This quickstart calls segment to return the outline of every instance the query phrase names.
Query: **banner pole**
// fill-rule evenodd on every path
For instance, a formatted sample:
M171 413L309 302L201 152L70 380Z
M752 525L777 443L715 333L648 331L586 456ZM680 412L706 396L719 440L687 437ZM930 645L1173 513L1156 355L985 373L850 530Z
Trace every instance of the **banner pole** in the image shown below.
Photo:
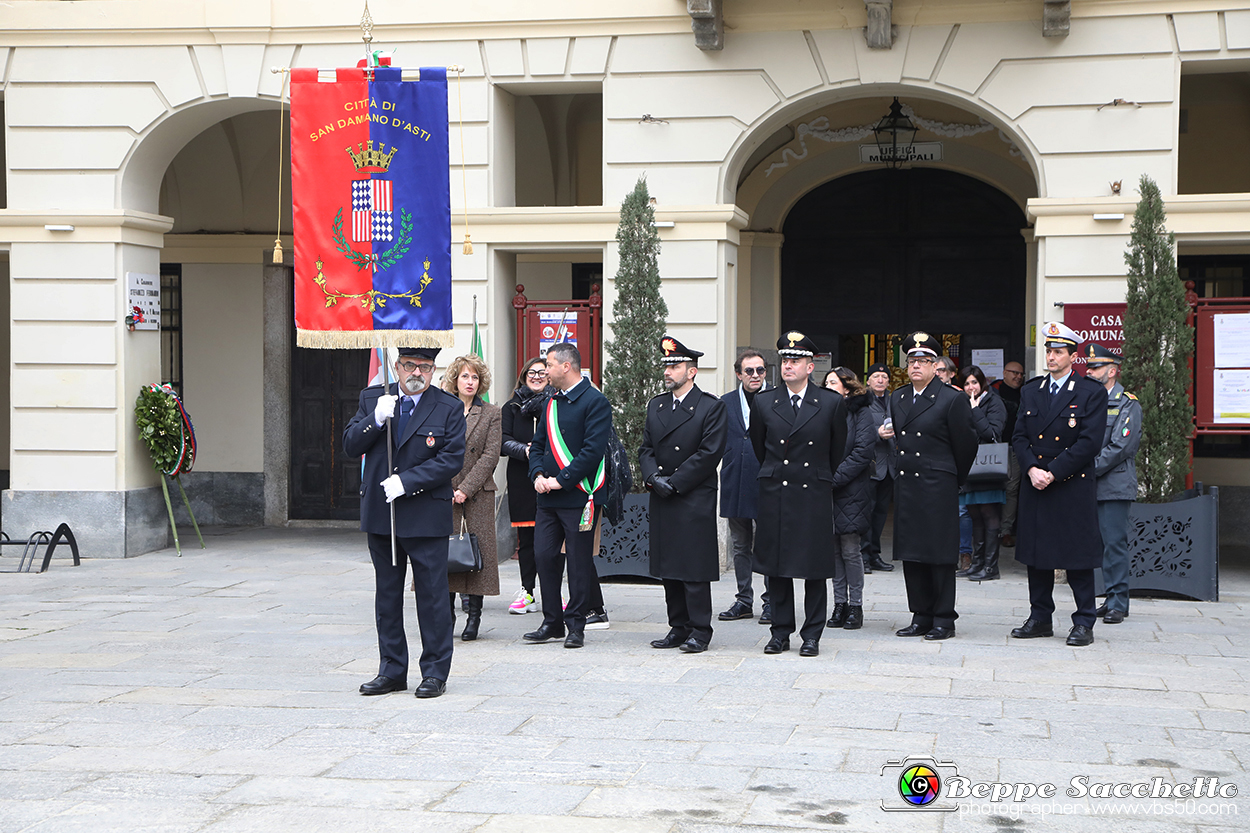
M396 528L396 518L394 501L388 503L390 513L391 533L392 566L398 568ZM387 442L388 478L393 474L393 452L392 417L388 417L386 421L387 433ZM384 393L390 396L389 375L389 370L386 365L387 356L385 347L380 344L378 349L382 352L380 364L383 377Z

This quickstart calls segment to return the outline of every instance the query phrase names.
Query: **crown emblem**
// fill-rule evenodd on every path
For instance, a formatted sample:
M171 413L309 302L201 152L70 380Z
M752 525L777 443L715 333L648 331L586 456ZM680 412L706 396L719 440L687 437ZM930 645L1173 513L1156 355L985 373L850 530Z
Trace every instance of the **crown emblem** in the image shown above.
M664 338L661 345L663 351L667 354L671 354L676 350L676 346L674 340L670 338Z
M351 158L356 171L371 169L384 171L388 170L392 158L398 149L394 147L388 152L383 152L384 143L379 142L376 150L372 139L368 141L357 145L357 151L353 151L349 145L345 150Z
M796 331L787 332L786 338L789 343L789 347L794 348L797 342L802 340L806 337L801 333Z

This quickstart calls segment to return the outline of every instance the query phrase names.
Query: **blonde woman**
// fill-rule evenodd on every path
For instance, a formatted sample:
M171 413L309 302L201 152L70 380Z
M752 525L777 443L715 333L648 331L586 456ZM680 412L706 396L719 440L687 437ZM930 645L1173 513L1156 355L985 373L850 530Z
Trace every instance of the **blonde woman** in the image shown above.
M484 595L498 596L500 592L495 530L495 483L493 477L501 446L501 412L498 406L485 403L481 397L489 391L491 380L490 372L483 360L473 353L453 359L443 378L442 388L459 398L463 406L466 422L464 468L450 481L453 488L453 531L459 532L463 518L468 531L477 536L484 566L481 571L449 574L450 602L454 612L455 594L460 592L467 619L461 639L470 642L478 637Z

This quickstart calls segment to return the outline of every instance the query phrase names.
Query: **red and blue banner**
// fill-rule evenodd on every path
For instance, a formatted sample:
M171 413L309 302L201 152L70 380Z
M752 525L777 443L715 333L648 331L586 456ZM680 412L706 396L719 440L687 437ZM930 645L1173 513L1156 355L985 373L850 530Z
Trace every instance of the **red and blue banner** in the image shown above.
M294 303L298 345L306 347L337 348L452 346L447 78L445 68L422 68L418 80L403 81L398 67L336 69L332 80L320 80L316 68L291 70L291 143L295 249Z

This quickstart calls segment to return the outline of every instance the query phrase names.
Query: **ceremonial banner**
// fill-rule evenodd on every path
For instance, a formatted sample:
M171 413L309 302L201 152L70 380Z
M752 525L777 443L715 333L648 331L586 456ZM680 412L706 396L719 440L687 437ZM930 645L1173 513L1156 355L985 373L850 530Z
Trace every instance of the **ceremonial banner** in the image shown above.
M334 81L319 81L316 68L291 70L291 142L295 248L294 304L298 346L332 348L452 346L448 125L446 69L422 68L418 81L402 81L399 67L337 69Z

